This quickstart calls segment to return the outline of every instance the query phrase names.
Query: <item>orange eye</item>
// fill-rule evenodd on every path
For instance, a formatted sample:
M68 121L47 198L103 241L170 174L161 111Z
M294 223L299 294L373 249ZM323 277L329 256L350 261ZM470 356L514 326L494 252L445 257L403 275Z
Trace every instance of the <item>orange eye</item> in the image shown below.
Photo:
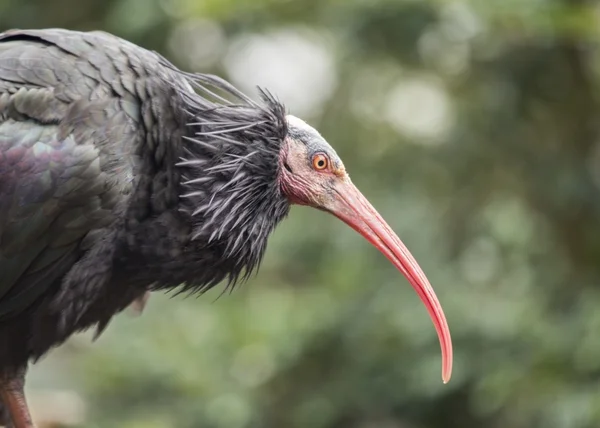
M313 166L314 169L320 171L325 169L328 167L329 161L326 155L322 154L317 154L315 155L314 155L312 160Z

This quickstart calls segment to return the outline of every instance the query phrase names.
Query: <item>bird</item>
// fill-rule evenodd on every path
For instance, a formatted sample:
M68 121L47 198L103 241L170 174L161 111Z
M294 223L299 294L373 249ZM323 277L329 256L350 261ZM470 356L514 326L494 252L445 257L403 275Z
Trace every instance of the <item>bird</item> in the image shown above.
M352 181L336 151L314 127L288 112L283 103L267 89L259 88L254 99L217 75L182 71L160 54L106 32L51 29L14 29L0 33L0 398L16 428L34 428L24 391L27 368L75 333L95 328L96 338L106 329L111 319L128 307L145 302L150 292L201 294L221 283L226 291L247 280L260 267L270 234L288 215L293 205L309 206L333 215L362 235L406 277L424 303L436 329L441 348L443 383L449 382L452 369L452 343L447 320L433 288L411 253Z

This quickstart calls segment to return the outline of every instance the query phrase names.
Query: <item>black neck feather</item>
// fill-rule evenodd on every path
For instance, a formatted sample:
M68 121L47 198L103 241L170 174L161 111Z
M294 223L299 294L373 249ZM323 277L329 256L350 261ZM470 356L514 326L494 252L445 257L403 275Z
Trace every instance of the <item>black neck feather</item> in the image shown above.
M188 117L187 133L182 144L183 154L177 166L181 172L180 199L179 209L192 223L192 242L199 255L211 251L210 258L216 260L215 275L205 277L202 284L189 284L186 289L208 288L227 276L231 285L241 279L246 279L259 265L265 251L268 237L275 227L289 213L289 202L281 192L278 183L280 150L287 133L284 107L266 92L261 92L263 103L255 102L218 77L203 75L185 75L188 82L199 91L185 91L181 96ZM233 100L221 97L208 89L209 85Z

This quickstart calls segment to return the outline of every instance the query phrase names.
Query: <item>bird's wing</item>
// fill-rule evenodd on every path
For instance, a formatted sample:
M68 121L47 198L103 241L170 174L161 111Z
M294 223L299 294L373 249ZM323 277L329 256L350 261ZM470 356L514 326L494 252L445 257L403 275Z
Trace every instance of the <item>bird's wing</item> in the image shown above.
M22 308L33 301L77 260L83 238L92 230L102 226L103 222L110 221L110 204L106 178L101 170L98 152L93 145L78 145L72 135L60 140L56 127L33 125L27 122L16 122L9 120L0 125L0 273L0 318Z
M135 111L135 106L123 106L129 102L111 92L111 87L96 80L89 61L82 61L79 56L49 41L11 33L0 34L0 320L25 309L66 274L101 230L114 220L114 208L131 189L132 159L125 146L109 143L135 138L137 129L128 112Z

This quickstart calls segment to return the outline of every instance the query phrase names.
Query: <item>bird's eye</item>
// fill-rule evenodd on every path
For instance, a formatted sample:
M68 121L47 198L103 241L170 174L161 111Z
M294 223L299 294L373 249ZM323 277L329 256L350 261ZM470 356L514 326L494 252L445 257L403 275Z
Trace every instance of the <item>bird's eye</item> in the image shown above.
M313 166L314 169L320 171L325 169L328 167L329 161L326 155L324 154L320 153L314 155L312 160Z

